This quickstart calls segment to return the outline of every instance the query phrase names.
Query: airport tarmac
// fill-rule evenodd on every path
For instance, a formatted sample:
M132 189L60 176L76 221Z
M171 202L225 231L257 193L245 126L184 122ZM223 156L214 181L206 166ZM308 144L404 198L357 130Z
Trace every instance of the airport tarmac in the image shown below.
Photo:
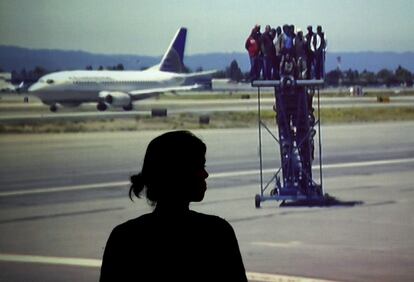
M353 207L307 208L279 208L276 202L265 202L260 209L254 209L254 195L259 193L257 129L194 130L207 144L207 169L210 174L205 201L191 205L197 211L218 215L228 220L236 231L248 276L251 281L310 281L299 277L340 281L412 281L414 277L414 221L412 215L414 211L413 171L414 167L414 122L341 125L322 126L323 157L323 183L325 192L342 200L363 201L364 204ZM127 178L139 168L146 146L160 131L129 132L64 134L4 135L0 138L0 270L0 281L97 281L102 253L110 231L115 225L151 210L145 200L130 201L127 196ZM265 178L270 177L279 163L277 146L270 136L264 135L263 142Z
M95 103L90 103L82 105L78 108L62 108L56 113L50 113L48 106L44 105L35 97L29 97L29 103L23 103L24 96L18 95L4 95L0 105L0 122L5 123L17 123L27 121L67 120L125 118L132 118L138 116L151 116L151 109L167 109L168 115L175 115L183 113L205 114L213 112L236 112L257 111L257 95L250 95L248 99L171 99L150 99L134 102L135 110L127 112L118 109L102 112L97 112ZM378 103L376 97L325 97L321 93L321 108L357 108L392 107L414 107L414 96L402 96L392 97L389 103ZM262 109L272 109L274 102L274 98L261 98L261 105ZM314 97L314 103L316 107L317 100Z

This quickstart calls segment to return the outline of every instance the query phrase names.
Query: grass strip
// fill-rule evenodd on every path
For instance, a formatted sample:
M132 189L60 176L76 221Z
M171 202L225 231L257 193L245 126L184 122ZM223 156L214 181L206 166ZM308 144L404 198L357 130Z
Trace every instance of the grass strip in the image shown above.
M99 120L89 119L74 121L63 120L33 121L26 121L16 124L0 124L0 133L55 133L78 132L119 131L153 130L160 129L188 129L211 128L240 128L257 127L257 111L251 111L249 112L217 112L209 114L210 120L209 124L200 124L199 121L200 116L196 114L182 114L163 117L137 116L133 118L114 118ZM414 108L408 107L392 107L388 108L333 108L321 109L321 124L361 123L374 122L409 121L414 120ZM262 120L271 125L275 125L275 112L265 109L262 113Z

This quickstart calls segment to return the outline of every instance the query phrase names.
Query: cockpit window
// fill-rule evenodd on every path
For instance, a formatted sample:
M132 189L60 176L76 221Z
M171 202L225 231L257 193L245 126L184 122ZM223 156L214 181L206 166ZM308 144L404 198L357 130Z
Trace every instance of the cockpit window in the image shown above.
M54 80L50 79L49 78L46 82L49 84L53 84L54 82Z

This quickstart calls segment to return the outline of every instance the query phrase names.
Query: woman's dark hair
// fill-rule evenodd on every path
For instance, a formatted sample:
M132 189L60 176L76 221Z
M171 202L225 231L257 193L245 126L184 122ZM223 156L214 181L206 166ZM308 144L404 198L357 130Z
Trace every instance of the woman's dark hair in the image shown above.
M129 196L132 200L132 194L139 198L145 187L145 196L151 205L155 205L160 198L173 196L173 188L179 185L186 173L196 165L203 160L206 152L206 145L197 137L188 131L171 131L157 137L150 142L147 148L143 163L141 172L131 176L131 186L129 192Z

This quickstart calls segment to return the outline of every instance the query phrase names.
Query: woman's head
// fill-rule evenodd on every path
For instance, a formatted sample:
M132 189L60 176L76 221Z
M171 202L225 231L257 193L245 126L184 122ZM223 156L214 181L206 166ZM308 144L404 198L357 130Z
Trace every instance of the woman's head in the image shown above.
M131 177L132 185L130 191L130 198L133 192L138 198L145 187L146 198L153 204L162 201L182 201L189 202L202 200L206 189L206 184L205 179L209 176L204 168L205 162L206 145L198 138L189 131L172 131L161 135L152 140L148 146L144 159L141 172Z

